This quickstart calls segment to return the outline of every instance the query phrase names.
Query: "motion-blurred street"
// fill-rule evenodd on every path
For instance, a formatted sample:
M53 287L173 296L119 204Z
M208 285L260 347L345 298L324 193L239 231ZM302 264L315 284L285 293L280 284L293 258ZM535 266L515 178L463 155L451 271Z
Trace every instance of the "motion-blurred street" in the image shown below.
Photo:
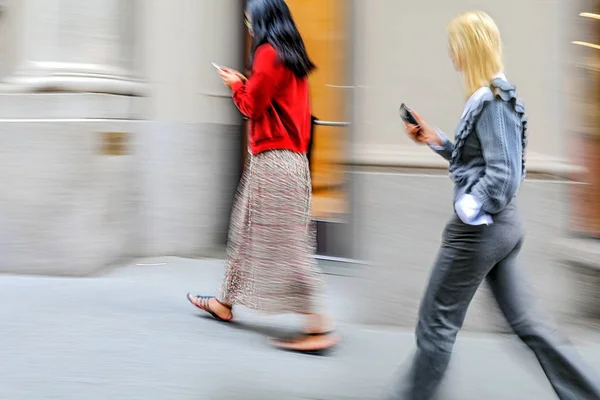
M237 323L228 325L215 322L192 307L185 298L186 291L208 294L213 293L221 277L223 262L219 260L193 260L166 258L138 261L98 277L76 278L1 276L0 303L2 360L0 364L0 399L134 399L155 400L212 399L281 400L285 399L356 400L380 399L400 366L414 348L411 331L354 324L348 309L361 300L354 298L351 283L361 278L351 277L351 267L323 263L329 282L329 293L334 314L340 321L339 330L344 342L331 357L322 358L286 353L270 348L266 340L269 333L284 335L292 333L301 326L295 317L268 317L245 310L237 310ZM452 368L441 393L444 400L488 400L555 399L554 395L532 356L512 336L463 333L459 336ZM564 327L587 360L600 370L600 334Z

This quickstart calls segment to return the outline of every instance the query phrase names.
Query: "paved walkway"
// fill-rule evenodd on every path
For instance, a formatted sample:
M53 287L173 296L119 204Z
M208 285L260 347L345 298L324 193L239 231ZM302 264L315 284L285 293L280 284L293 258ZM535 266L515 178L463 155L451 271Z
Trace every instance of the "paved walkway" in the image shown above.
M244 310L238 314L238 322L230 325L218 323L199 314L185 300L186 291L211 293L219 281L222 271L222 261L163 259L144 261L163 265L133 265L93 279L0 276L0 347L0 400L71 399L217 400L240 399L251 400L320 399L359 400L380 399L400 363L408 357L414 347L411 332L355 325L346 320L339 327L344 342L332 358L318 358L282 352L269 348L265 335L271 333L283 334L299 327L299 320L293 317L266 317ZM442 400L542 400L555 398L533 358L514 338L496 335L481 336L464 333L458 342L452 368L443 388ZM334 314L342 314L347 302L341 289L349 278L329 275ZM600 371L600 341L589 335L585 341L577 341L585 358Z

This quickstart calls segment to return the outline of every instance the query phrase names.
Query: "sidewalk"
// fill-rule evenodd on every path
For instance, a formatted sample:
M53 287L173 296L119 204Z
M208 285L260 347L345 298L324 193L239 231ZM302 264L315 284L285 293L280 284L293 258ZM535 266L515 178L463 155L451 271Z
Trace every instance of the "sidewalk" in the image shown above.
M196 311L185 299L185 292L212 293L218 284L222 271L222 261L169 259L139 261L160 266L132 265L95 278L56 278L0 276L0 304L2 360L0 364L0 400L67 399L221 400L236 399L259 400L351 400L380 399L400 364L411 354L414 344L412 332L356 325L342 317L339 329L344 342L332 357L322 358L285 353L269 348L265 334L290 332L300 326L296 317L265 317L243 309L236 315L237 323L229 325L216 322ZM441 400L543 400L556 398L532 356L512 337L476 335L465 333L460 335L451 370L442 390ZM356 300L344 288L351 277L328 276L334 313L338 316ZM576 340L584 357L600 371L600 340L589 335L585 341Z

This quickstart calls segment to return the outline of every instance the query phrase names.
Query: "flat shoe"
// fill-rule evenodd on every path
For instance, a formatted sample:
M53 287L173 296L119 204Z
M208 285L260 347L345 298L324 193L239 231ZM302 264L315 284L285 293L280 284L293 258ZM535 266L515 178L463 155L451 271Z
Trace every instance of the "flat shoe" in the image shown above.
M188 292L187 297L188 301L198 308L210 314L219 321L224 322L230 322L232 318L226 319L222 318L215 313L210 307L210 303L209 303L211 299L215 299L220 304L227 308L231 310L233 308L220 302L213 296L194 296L189 293Z

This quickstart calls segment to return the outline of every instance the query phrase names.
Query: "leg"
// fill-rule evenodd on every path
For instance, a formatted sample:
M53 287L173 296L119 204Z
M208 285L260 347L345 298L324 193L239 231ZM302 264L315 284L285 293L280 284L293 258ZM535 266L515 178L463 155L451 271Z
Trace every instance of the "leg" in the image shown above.
M218 320L229 322L233 319L232 306L236 299L243 297L251 282L248 278L246 269L244 268L246 244L248 233L249 212L248 177L253 157L248 156L243 174L239 183L233 204L228 235L226 268L224 276L216 297L210 296L199 296L188 293L186 298L195 306L209 313Z
M282 192L277 197L279 202L286 198L286 194L294 194L290 201L285 207L291 219L287 227L280 228L277 233L277 239L271 238L272 248L287 248L287 260L291 260L289 278L284 280L288 282L288 297L299 303L300 308L295 311L305 315L306 321L303 334L291 340L272 340L271 344L286 350L319 354L323 353L337 344L338 338L333 332L333 323L330 317L325 314L324 299L325 284L316 261L313 257L316 245L316 226L311 217L311 182L308 162L305 156L294 156L298 165L292 169L298 175L298 179L293 179L293 187L282 187Z
M419 312L419 319L416 331L417 349L408 378L400 391L398 399L423 400L432 398L447 369L456 337L463 324L468 307L477 289L493 265L484 250L489 227L474 227L465 225L455 220L448 225L444 234L444 241L431 275Z
M237 188L231 212L226 251L226 265L223 279L217 293L216 299L219 303L231 306L238 300L244 298L246 292L252 290L252 283L246 263L247 250L250 233L248 228L250 221L249 217L250 209L249 181L252 167L252 156L248 155L243 173ZM213 305L218 308L218 304Z
M600 399L600 377L586 365L566 338L559 334L554 326L534 310L531 292L520 271L516 262L521 246L520 242L509 255L495 266L488 276L487 280L498 303L507 320L515 332L526 345L533 351L560 400L589 400Z

